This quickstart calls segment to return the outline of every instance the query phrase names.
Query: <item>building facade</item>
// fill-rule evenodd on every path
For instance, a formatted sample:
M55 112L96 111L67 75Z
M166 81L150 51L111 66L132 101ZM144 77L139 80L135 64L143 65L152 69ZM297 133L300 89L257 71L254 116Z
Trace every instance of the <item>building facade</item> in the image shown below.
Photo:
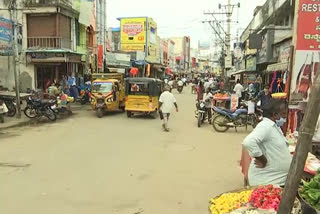
M190 54L190 46L191 48L190 41L190 37L184 36L182 37L174 37L170 38L175 44L174 52L175 54L176 71L188 71L190 67L190 61L191 63Z
M30 8L30 10L18 10L18 23L21 29L21 49L19 69L20 71L20 87L21 91L26 91L29 89L46 89L50 83L54 81L59 82L65 76L73 76L78 77L77 85L83 82L84 75L93 72L102 72L104 68L104 63L106 48L105 17L105 0L45 0L41 1L33 0L24 0L19 2L18 8ZM10 56L0 57L0 61L6 61L9 69L3 70L0 69L0 84L12 90L14 86L14 81L12 69L13 63ZM0 17L8 16L8 12L3 9L0 13ZM0 2L0 7L4 8L8 6Z

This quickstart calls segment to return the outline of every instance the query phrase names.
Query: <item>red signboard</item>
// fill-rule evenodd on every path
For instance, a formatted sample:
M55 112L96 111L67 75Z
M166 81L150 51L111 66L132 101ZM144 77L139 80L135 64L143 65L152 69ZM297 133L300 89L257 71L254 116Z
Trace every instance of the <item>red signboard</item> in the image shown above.
M320 6L319 1L311 0L300 0L298 20L297 29L297 43L296 50L319 50L320 46L319 44L320 42L320 20L319 16L320 12Z
M102 69L103 65L103 45L98 45L98 68L101 69Z
M123 25L123 32L129 35L134 36L140 34L142 31L143 33L143 25L141 24L130 24L126 25Z

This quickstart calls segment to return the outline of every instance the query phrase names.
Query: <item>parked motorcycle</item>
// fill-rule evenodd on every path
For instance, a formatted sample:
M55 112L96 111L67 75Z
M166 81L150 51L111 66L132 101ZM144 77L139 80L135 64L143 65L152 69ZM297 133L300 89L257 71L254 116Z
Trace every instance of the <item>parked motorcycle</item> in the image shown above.
M205 104L202 100L200 103L197 103L197 110L195 112L195 116L197 119L197 123L198 127L202 127L201 126L203 123L207 118L207 114L205 106Z
M256 127L258 123L262 121L263 117L263 112L261 108L259 107L261 106L255 105L255 109L254 113L248 114L247 119L247 125L251 125L254 129ZM240 104L245 108L248 109L248 101L244 101Z
M213 128L218 132L225 132L231 128L233 127L237 130L238 127L246 127L247 125L247 109L241 108L234 111L231 111L226 109L222 109L217 107L213 107L213 109L216 114L212 122Z
M73 97L68 97L65 101L61 100L61 97L56 98L58 99L52 101L52 103L55 105L51 105L51 109L53 110L56 115L56 116L60 116L64 117L67 116L72 115L71 106L70 107L70 102L73 102Z
M24 110L24 114L29 118L35 118L43 116L47 117L49 120L54 121L56 120L56 115L52 109L55 105L55 102L53 102L49 100L33 99L30 95L27 99L27 105L25 109Z
M3 100L8 110L8 111L6 115L9 117L14 117L16 114L17 109L16 108L16 102L15 98L11 97L1 96L1 98L0 99Z
M4 123L4 115L7 114L8 110L4 101L2 100L0 100L0 123Z

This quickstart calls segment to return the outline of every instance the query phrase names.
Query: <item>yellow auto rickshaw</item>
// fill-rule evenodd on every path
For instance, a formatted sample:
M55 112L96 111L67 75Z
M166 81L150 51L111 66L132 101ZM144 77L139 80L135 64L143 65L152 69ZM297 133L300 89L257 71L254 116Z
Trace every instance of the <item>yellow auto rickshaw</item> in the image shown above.
M125 78L126 90L126 101L125 108L128 117L131 117L134 113L138 113L151 114L155 117L159 108L159 98L162 91L163 83L162 81L157 79L151 78Z
M106 112L113 112L120 111L124 112L125 106L125 92L123 75L119 73L100 73L92 75L91 98L91 105L93 109L97 111L97 115L100 119L104 114Z

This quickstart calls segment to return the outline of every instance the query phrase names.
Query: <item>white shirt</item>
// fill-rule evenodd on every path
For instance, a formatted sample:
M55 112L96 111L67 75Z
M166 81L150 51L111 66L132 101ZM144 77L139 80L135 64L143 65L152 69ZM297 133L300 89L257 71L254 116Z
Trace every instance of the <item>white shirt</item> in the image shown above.
M266 185L270 184L277 185L284 185L287 177L292 159L290 152L288 147L287 140L283 134L281 129L277 126L275 122L265 117L257 126L245 139L243 143L244 146L248 151L251 157L259 157L263 155L267 158L267 164L265 168L257 168L254 163L254 161L251 161L248 174L250 186Z
M239 98L243 97L242 96L242 92L244 91L244 87L239 83L237 83L234 88L234 91Z
M320 115L319 117L315 133L312 140L314 142L320 142Z
M213 96L210 92L208 93L204 93L203 98L204 103L205 101L205 107L207 108L211 108L212 106L212 100Z
M209 88L211 84L210 85L210 81L209 83L208 81L204 83L204 88L207 89Z
M171 113L172 110L174 106L174 103L176 103L176 100L173 94L168 91L166 91L162 93L159 99L160 100L158 101L162 103L161 110L164 113Z
M169 86L173 86L174 83L171 79L168 83Z
M183 81L179 80L178 82L178 86L183 86L184 85Z

